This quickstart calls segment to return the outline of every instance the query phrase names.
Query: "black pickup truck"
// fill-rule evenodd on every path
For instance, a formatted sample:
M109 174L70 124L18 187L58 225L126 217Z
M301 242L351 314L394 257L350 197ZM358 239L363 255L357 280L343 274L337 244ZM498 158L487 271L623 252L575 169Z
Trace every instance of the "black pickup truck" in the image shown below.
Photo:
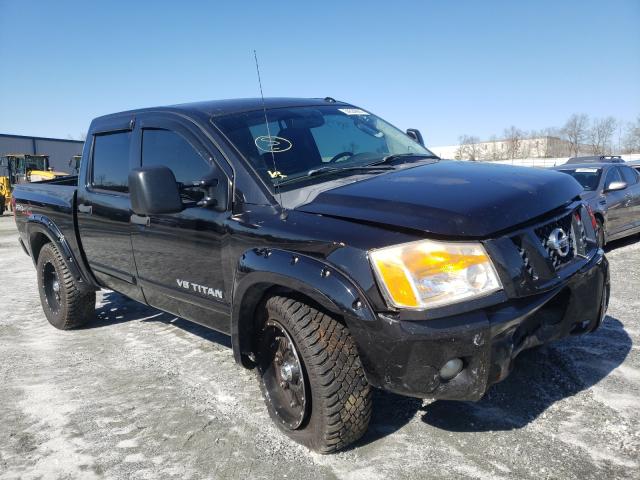
M520 351L560 338L594 331L604 319L609 293L608 263L596 240L594 215L580 199L582 188L572 177L561 173L517 167L441 160L425 148L418 130L402 132L364 109L332 99L281 99L216 101L137 110L100 117L91 122L78 177L15 187L15 217L23 248L34 260L43 310L51 325L67 330L92 320L97 289L112 289L128 297L230 335L235 359L246 368L255 368L270 416L287 435L318 452L332 452L351 444L366 431L372 408L372 387L421 398L479 400L491 385L507 377Z

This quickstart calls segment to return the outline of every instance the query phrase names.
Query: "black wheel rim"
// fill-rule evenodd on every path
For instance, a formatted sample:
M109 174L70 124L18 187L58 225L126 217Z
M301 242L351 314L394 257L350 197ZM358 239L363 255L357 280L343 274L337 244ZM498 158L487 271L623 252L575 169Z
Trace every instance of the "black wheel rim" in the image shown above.
M284 426L292 430L297 429L305 420L308 408L307 381L303 365L295 345L285 328L278 321L270 319L266 322L262 337L259 366L268 401L271 405L278 418Z
M60 310L61 299L60 284L58 275L54 265L48 262L44 265L43 274L43 287L47 303L52 312L56 313Z

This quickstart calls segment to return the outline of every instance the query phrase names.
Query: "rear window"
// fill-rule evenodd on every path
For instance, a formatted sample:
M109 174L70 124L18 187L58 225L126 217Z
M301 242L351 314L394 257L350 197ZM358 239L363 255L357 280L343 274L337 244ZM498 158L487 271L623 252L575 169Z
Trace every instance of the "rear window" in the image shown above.
M131 132L122 132L96 135L94 138L94 144L92 170L92 178L91 185L97 189L105 190L124 193L128 193L129 155L129 150L131 139Z
M599 184L600 178L603 171L599 168L578 168L574 169L563 169L559 171L570 175L580 183L584 189L588 191L592 191L596 190Z

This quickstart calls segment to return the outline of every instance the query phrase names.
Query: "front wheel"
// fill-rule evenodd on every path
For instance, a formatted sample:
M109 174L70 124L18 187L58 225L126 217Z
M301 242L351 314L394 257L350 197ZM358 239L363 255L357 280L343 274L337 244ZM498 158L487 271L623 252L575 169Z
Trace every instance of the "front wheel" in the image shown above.
M319 453L332 453L345 447L359 439L367 430L372 408L371 390L365 378L355 344L346 327L330 316L302 302L288 297L274 296L266 302L266 318L259 339L257 356L258 362L257 375L269 414L281 430L294 440Z
M51 243L46 243L39 253L37 265L37 274L40 298L43 310L50 324L59 329L65 330L82 326L94 316L96 296L95 291L81 291L78 287L62 256L56 246Z

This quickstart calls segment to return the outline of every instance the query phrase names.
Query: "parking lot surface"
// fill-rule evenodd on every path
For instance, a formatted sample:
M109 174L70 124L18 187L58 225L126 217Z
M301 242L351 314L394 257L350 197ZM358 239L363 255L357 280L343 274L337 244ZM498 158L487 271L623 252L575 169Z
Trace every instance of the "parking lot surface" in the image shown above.
M293 479L518 478L640 478L640 240L638 236L612 245L608 252L612 277L612 295L608 317L599 331L522 353L510 378L492 388L480 402L422 401L377 391L374 399L374 414L368 434L352 449L329 457L315 454L281 436L268 417L253 373L239 368L233 360L228 337L133 302L113 292L101 292L95 320L83 329L63 332L49 326L40 307L33 264L19 247L12 216L5 215L0 220L0 479L116 478L288 478Z

